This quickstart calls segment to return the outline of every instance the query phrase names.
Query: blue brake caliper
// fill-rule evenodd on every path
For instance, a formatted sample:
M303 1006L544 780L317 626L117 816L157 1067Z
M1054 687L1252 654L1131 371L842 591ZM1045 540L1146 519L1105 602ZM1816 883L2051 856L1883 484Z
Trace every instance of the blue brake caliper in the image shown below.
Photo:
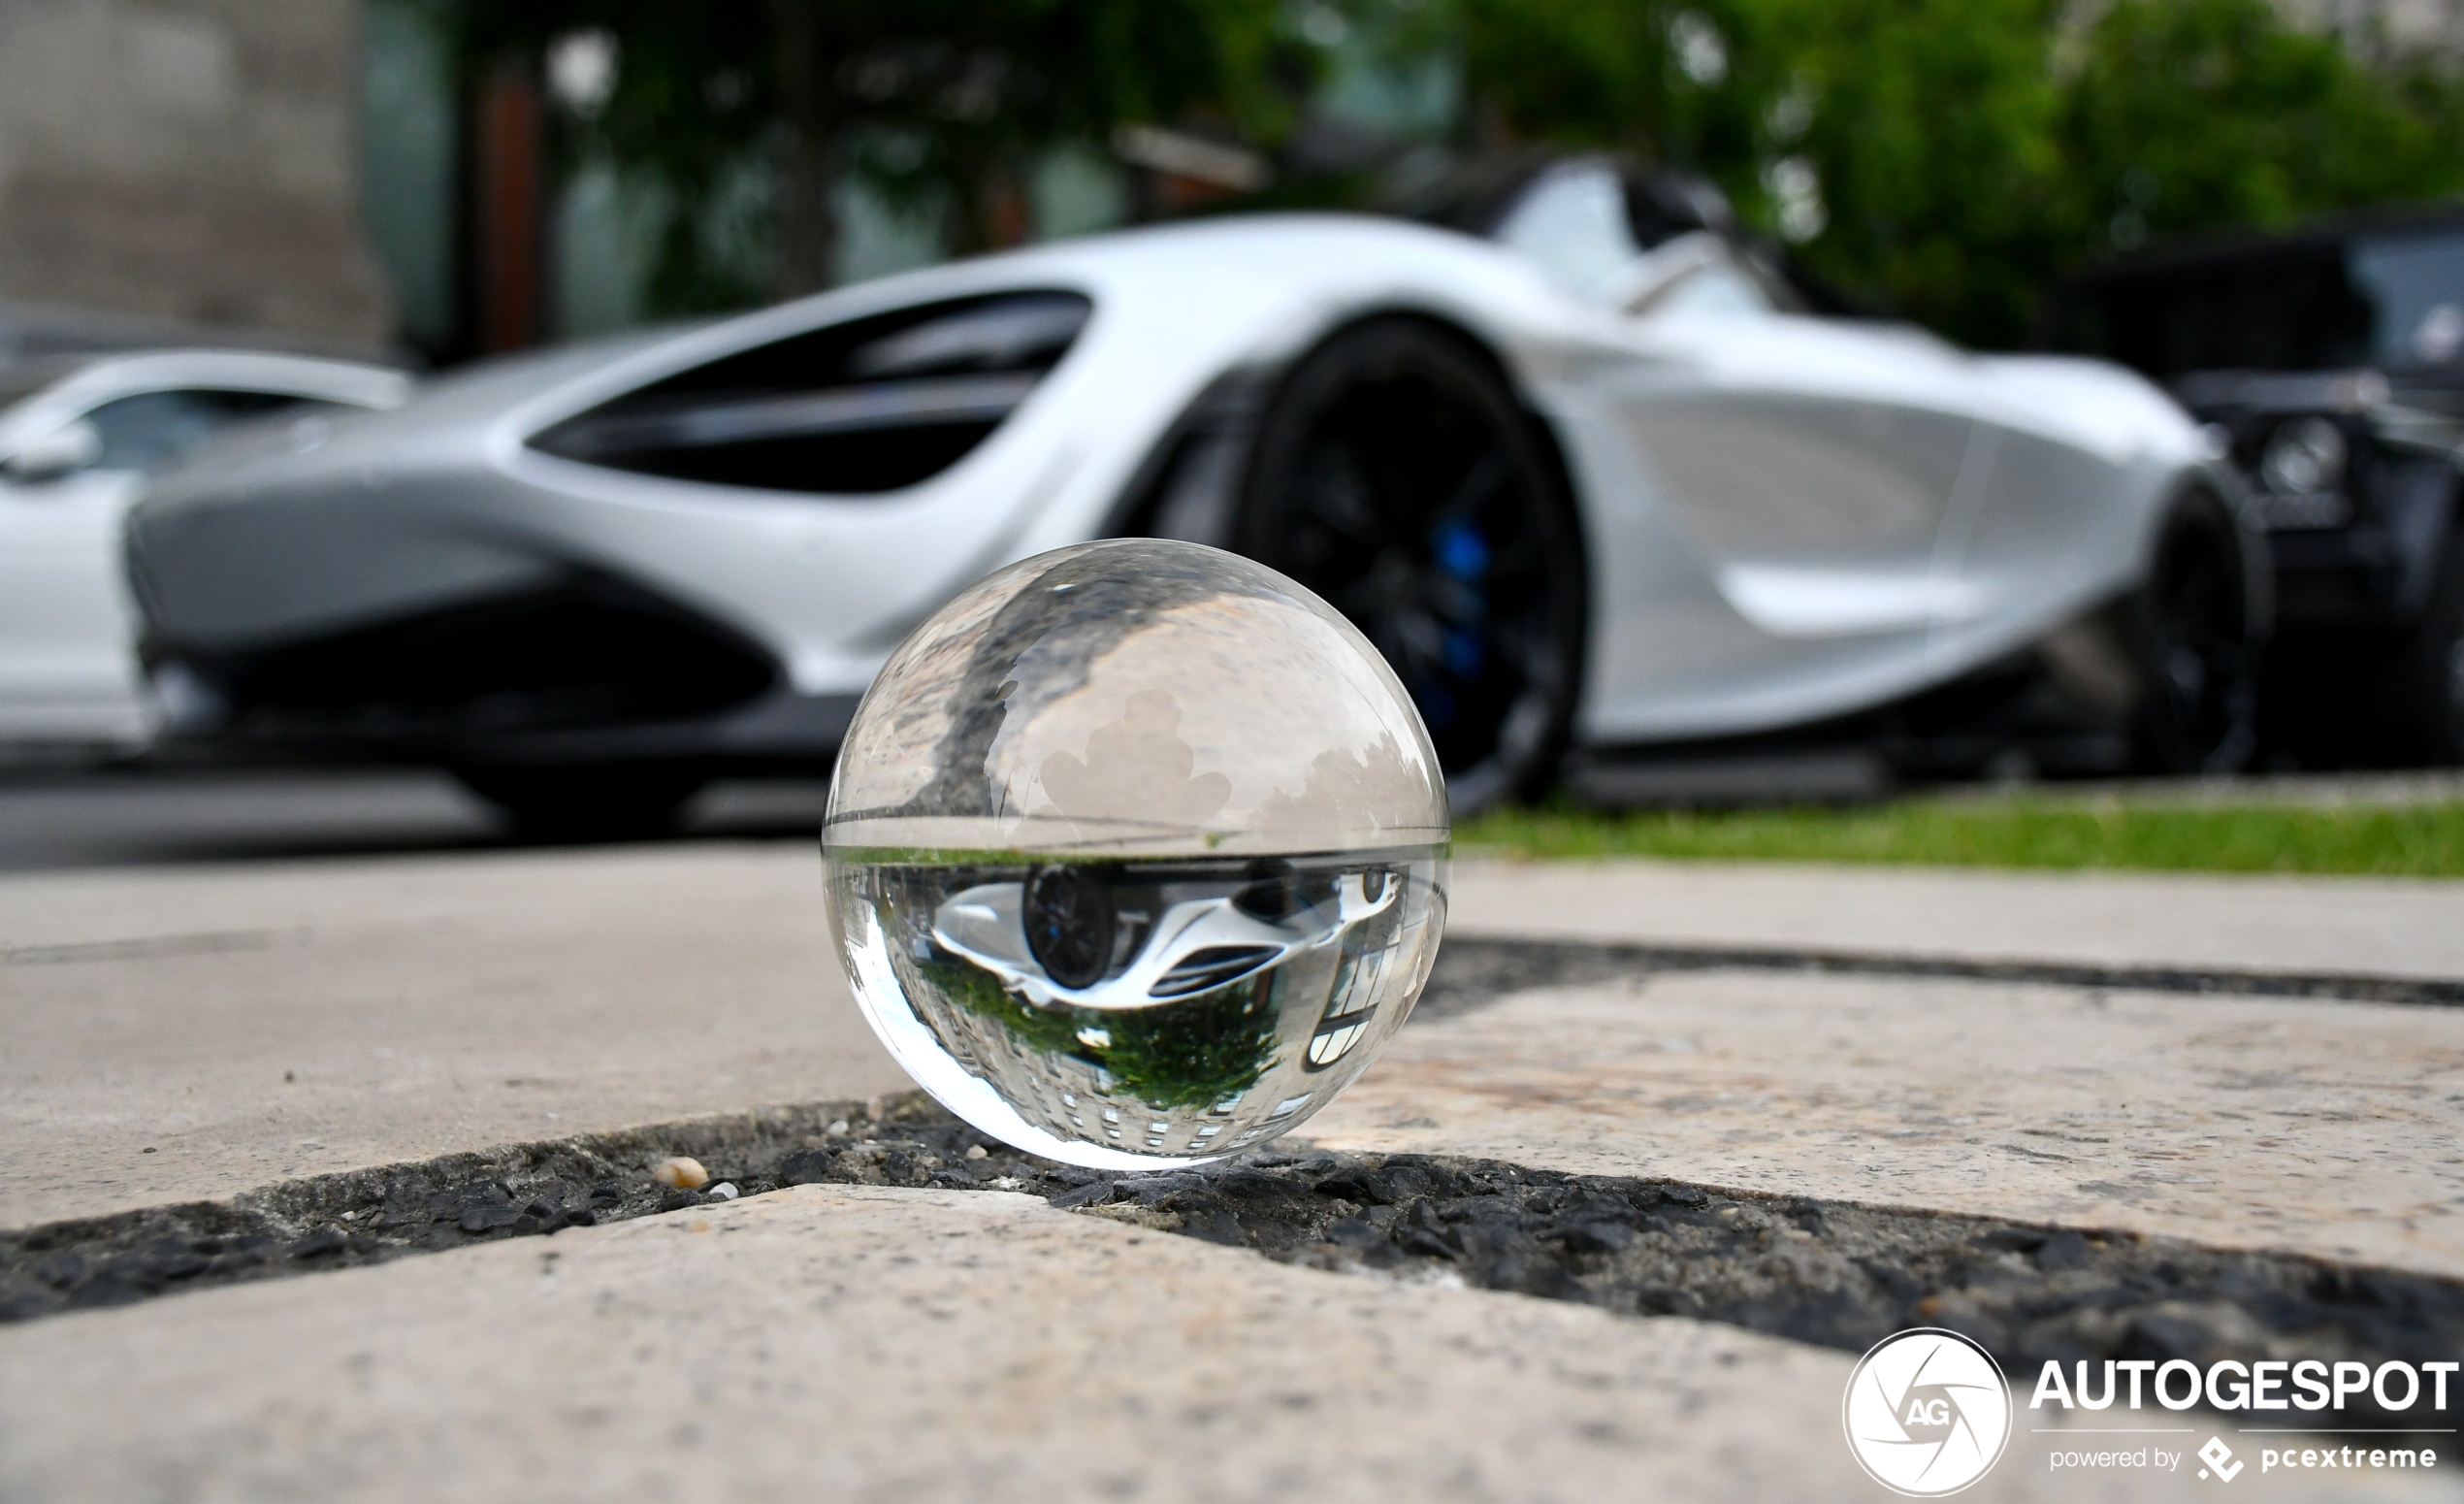
M1468 521L1454 520L1443 524L1430 535L1433 560L1443 572L1458 582L1484 605L1484 593L1477 588L1492 563L1489 545L1479 531ZM1476 634L1461 626L1449 624L1444 630L1443 655L1446 668L1459 681L1477 677L1485 659L1484 643Z

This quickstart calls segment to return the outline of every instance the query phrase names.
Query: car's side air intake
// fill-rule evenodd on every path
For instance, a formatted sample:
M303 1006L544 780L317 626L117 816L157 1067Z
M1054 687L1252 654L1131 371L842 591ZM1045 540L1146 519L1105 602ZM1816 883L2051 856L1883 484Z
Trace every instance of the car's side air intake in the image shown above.
M1028 291L928 304L799 335L681 373L549 427L529 440L532 447L563 458L663 477L736 487L832 495L877 495L921 483L950 468L994 432L1066 352L1092 312L1089 299L1069 291Z

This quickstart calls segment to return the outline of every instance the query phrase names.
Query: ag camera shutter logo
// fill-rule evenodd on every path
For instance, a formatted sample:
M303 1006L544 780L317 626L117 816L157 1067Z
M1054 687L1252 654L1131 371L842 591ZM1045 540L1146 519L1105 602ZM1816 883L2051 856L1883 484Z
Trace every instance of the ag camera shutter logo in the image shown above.
M1999 1364L1982 1347L1960 1333L1930 1327L1907 1329L1883 1340L1865 1354L1852 1373L1843 1403L1843 1423L1851 1452L1869 1476L1890 1490L1909 1497L1936 1497L1960 1492L1989 1472L2004 1451L2012 1429L2014 1405Z

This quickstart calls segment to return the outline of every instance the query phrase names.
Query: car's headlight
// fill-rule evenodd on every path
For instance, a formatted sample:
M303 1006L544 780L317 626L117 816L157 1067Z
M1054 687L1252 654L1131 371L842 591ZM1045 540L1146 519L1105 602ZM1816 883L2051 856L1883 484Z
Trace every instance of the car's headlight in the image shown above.
M2268 491L2281 496L2304 496L2338 490L2344 480L2349 451L2343 433L2331 420L2317 415L2290 419L2279 425L2268 439L2259 460L2259 478Z
M2316 530L2342 527L2352 519L2352 502L2346 485L2350 465L2350 447L2341 427L2324 416L2295 416L2277 425L2266 439L2256 466L2261 494L2256 498L2261 521L2271 531Z

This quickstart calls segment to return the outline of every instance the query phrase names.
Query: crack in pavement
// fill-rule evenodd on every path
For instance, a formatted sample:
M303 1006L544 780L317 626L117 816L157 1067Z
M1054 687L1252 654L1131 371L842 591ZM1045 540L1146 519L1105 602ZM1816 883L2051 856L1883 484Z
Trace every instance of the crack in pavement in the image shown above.
M1532 940L1448 935L1413 1017L1451 1016L1475 1010L1517 991L1602 983L1658 972L1731 969L1947 978L2057 985L2084 989L2298 998L2432 1007L2464 1007L2464 980L2414 978L2357 973L2253 971L2166 966L1993 961L1774 947L1693 946L1553 939Z
M2022 1383L2045 1360L2307 1358L2424 1362L2464 1348L2464 1282L2286 1254L2214 1249L2176 1239L1714 1188L1676 1181L1562 1173L1487 1161L1402 1154L1355 1156L1279 1146L1195 1170L1120 1176L1055 1164L1008 1149L914 1093L893 1098L779 1108L490 1150L273 1185L242 1195L0 1232L0 1320L19 1321L240 1282L315 1272L704 1205L708 1193L660 1187L650 1167L670 1155L691 1155L746 1195L809 1182L1011 1191L1041 1195L1055 1207L1250 1250L1277 1260L1340 1273L1440 1282L1587 1304L1629 1316L1683 1315L1853 1353L1909 1325L1952 1325L1984 1343Z
M0 965L70 965L265 950L302 941L306 931L245 930L125 938L121 939L24 945L0 949Z

